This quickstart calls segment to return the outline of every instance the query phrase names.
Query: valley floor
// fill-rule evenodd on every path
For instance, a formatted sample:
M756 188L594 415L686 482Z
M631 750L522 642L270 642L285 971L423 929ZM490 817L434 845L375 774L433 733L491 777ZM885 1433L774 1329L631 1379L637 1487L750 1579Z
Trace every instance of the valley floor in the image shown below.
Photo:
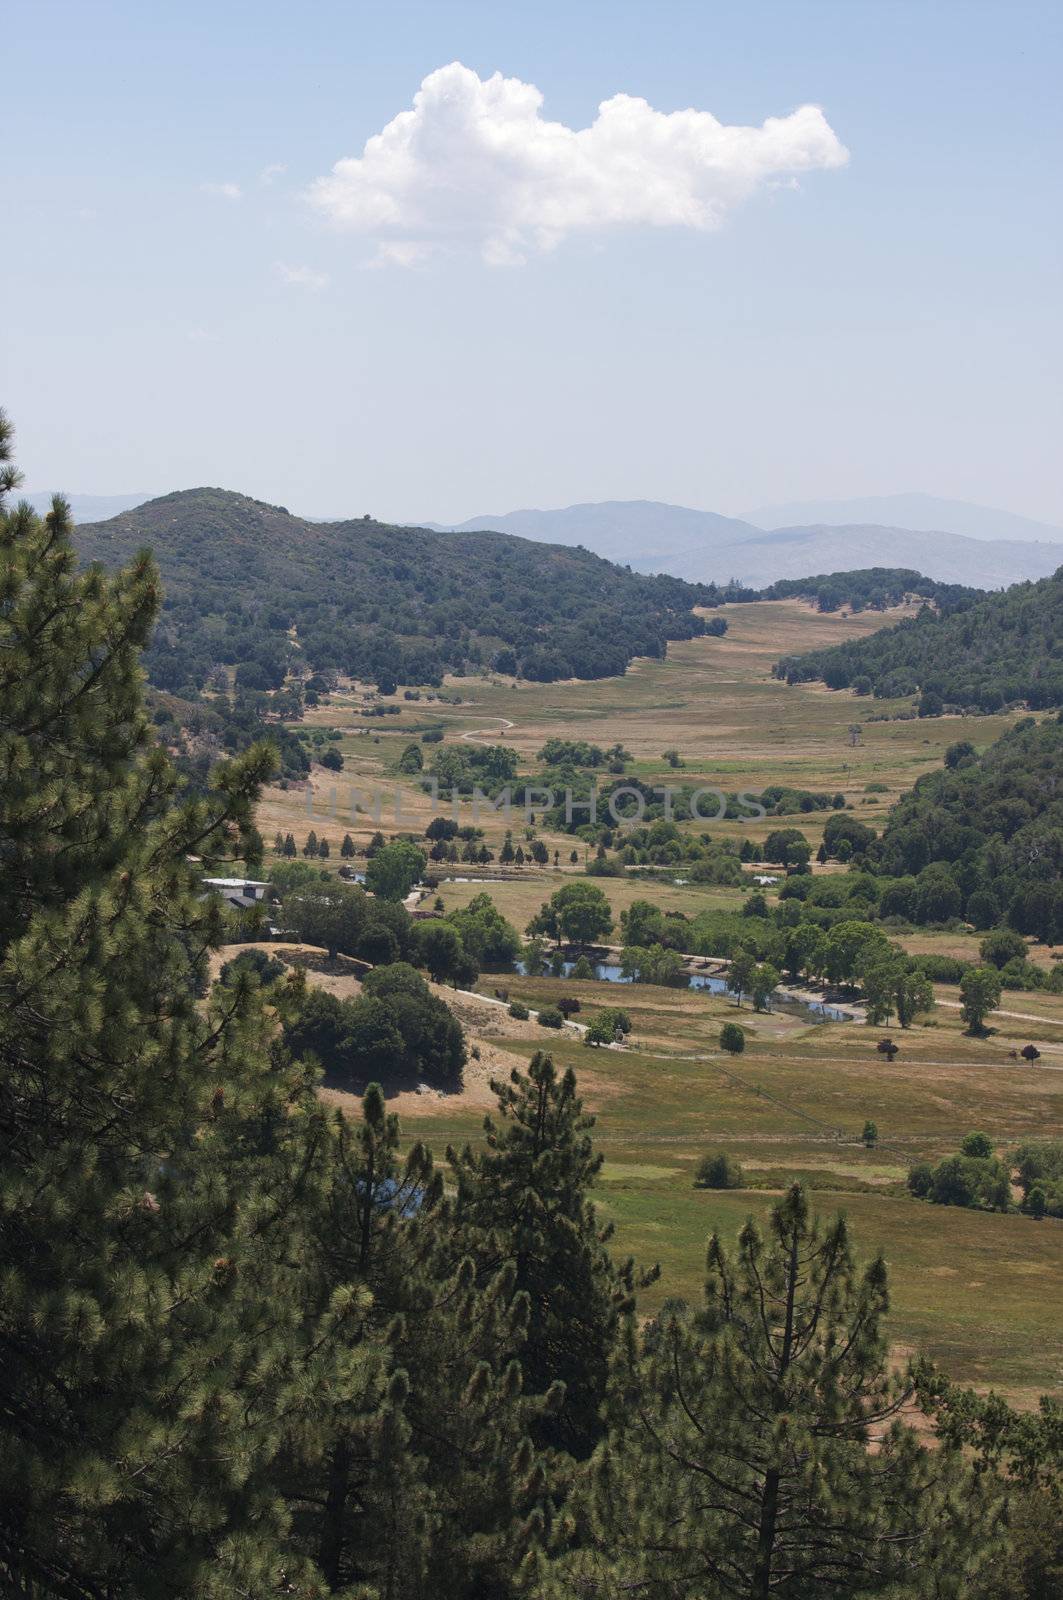
M661 1279L641 1300L648 1312L669 1296L699 1296L706 1240L714 1227L732 1235L748 1214L764 1216L774 1194L797 1175L808 1182L822 1211L846 1210L861 1255L885 1252L893 1285L892 1337L898 1346L923 1349L957 1378L1002 1390L1024 1405L1063 1384L1063 1222L931 1206L908 1197L903 1182L910 1162L954 1153L966 1132L984 1129L1003 1155L1022 1138L1063 1138L1063 997L1006 992L986 1040L963 1035L955 990L938 987L938 1008L923 1024L892 1032L901 1052L891 1065L874 1048L883 1031L857 1022L818 1024L787 1014L756 1015L725 996L642 986L484 975L479 986L489 998L497 986L535 1006L575 994L585 1017L600 1005L623 1004L634 1020L628 1049L591 1051L574 1028L555 1033L442 990L480 1051L460 1096L405 1092L396 1100L407 1136L425 1138L441 1157L447 1143L478 1139L491 1098L488 1080L542 1048L575 1067L606 1160L599 1192L600 1211L616 1226L615 1249L663 1266ZM902 708L808 685L790 688L769 678L779 655L873 630L897 615L821 616L795 601L727 607L728 635L671 646L667 661L640 661L622 680L528 686L484 679L451 681L461 705L401 701L397 717L366 719L366 695L353 685L310 713L306 724L341 729L345 768L338 776L315 766L310 787L268 790L257 821L265 837L292 830L299 844L310 827L331 840L333 868L344 831L362 846L374 830L421 832L437 808L396 772L398 753L427 727L443 727L446 739L497 739L518 751L526 772L548 736L623 743L635 757L630 772L651 783L703 781L733 791L780 783L844 794L859 819L879 828L891 804L960 737L988 746L1013 718L876 720ZM438 892L449 910L484 888L520 931L557 886L585 868L568 862L572 837L542 834L561 869L524 869L500 882L441 882ZM692 915L711 905L738 909L747 891L623 878L597 879L616 917L636 897ZM722 1194L694 1188L696 1162L712 1149L725 1149L742 1163L747 1188ZM351 783L400 789L406 813L400 825L342 809ZM922 929L900 939L912 951L976 956L977 935ZM740 1020L750 1035L743 1056L726 1058L717 1045L723 1020ZM829 811L778 819L802 829L816 847ZM768 823L712 825L711 834L764 837ZM1010 1055L1032 1040L1043 1054L1033 1067ZM505 823L485 817L486 841L497 851ZM860 1133L869 1118L878 1126L878 1147L866 1151ZM1053 953L1035 945L1030 958L1047 966ZM671 748L684 764L675 770L663 756ZM461 867L442 868L454 878L473 876Z

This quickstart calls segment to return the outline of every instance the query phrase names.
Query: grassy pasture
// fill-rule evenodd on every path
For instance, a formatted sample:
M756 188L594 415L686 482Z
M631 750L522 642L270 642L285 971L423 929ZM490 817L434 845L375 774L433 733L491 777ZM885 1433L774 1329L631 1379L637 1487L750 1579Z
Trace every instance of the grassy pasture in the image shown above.
M905 612L821 615L797 600L727 606L728 635L672 644L665 660L637 660L623 678L533 685L488 678L450 679L446 688L463 696L460 706L391 700L402 709L396 717L365 719L363 694L348 688L307 713L306 725L339 729L346 768L340 775L313 768L313 813L304 787L266 790L258 823L268 841L276 831L293 831L300 843L311 825L336 845L348 829L363 843L378 825L370 816L350 817L349 790L354 783L402 790L407 819L396 826L389 799L379 825L385 833L423 829L434 810L427 796L392 774L402 747L428 726L443 727L447 742L468 738L504 743L519 752L523 772L534 770L536 753L550 736L581 738L606 747L620 740L635 757L630 771L647 781L685 783L696 780L731 792L781 783L848 796L862 820L877 825L895 799L922 773L939 764L946 745L963 736L988 745L1009 724L1009 717L868 722L869 715L899 712L908 702L873 701L814 685L789 686L770 678L771 665L783 655L866 634L897 621ZM764 835L769 824L737 821L710 825L713 834ZM818 844L827 812L792 819ZM489 844L501 842L504 822L489 818L483 823ZM662 755L666 749L678 749L685 766L673 772ZM567 855L571 840L543 836ZM860 743L851 745L849 727L861 723ZM885 784L885 793L866 793L869 783ZM333 791L340 815L329 819Z
M587 1017L599 1004L621 1004L633 1014L632 1049L590 1051L574 1035L527 1027L504 1043L511 1059L527 1059L537 1046L576 1066L606 1160L598 1201L616 1228L616 1249L663 1265L662 1279L642 1301L649 1311L667 1295L698 1296L706 1237L715 1226L730 1234L771 1203L764 1186L722 1195L693 1189L695 1164L706 1149L725 1148L743 1162L753 1184L780 1186L798 1175L812 1182L820 1209L845 1208L862 1254L884 1250L894 1285L892 1333L897 1345L923 1348L960 1379L999 1387L1024 1404L1063 1381L1063 1223L931 1207L898 1192L910 1161L952 1153L966 1132L983 1128L1005 1152L1023 1137L1063 1137L1063 998L1006 992L989 1039L965 1037L953 989L939 988L940 1006L926 1022L894 1035L902 1052L891 1066L873 1048L882 1031L856 1023L815 1025L783 1012L764 1017L702 992L485 976L480 987L488 993L499 984L536 1006L575 993ZM1011 717L868 722L904 706L772 681L769 667L781 655L865 634L897 620L899 613L823 616L792 600L727 607L728 635L671 645L666 661L637 661L622 680L535 685L480 678L449 681L464 701L456 706L397 701L400 716L366 720L358 690L344 690L307 715L307 724L341 729L346 768L338 776L314 766L309 810L306 788L268 789L257 818L265 838L291 830L300 846L310 826L331 840L333 868L344 831L364 844L374 830L421 832L435 810L427 796L392 775L399 752L427 726L441 726L448 742L471 736L515 748L527 773L548 736L627 746L637 775L651 782L704 782L732 791L780 783L845 795L859 818L879 827L890 805L961 736L984 748L1005 730ZM481 1136L484 1094L436 1099L404 1098L403 1130L436 1148ZM745 890L600 878L616 916L637 897L692 915L707 907L739 907ZM526 868L521 876L484 887L519 929L567 874L572 838L542 834L550 849L561 850L562 872ZM344 799L352 782L401 790L406 817L351 815ZM923 931L899 939L909 949L977 957L976 935ZM720 1025L738 1019L748 1030L746 1051L733 1062L717 1049ZM710 833L763 838L773 822L712 824ZM447 908L467 903L481 885L450 883L439 888ZM786 817L818 845L827 812ZM1043 1052L1036 1067L1012 1060L1009 1053L1031 1039ZM865 1151L859 1135L868 1117L879 1126L879 1147ZM505 823L489 816L480 824L497 850ZM677 748L685 766L673 772L662 756ZM341 815L328 816L334 789Z
M1024 1137L1063 1136L1063 1050L1055 1054L1055 1069L1003 1063L993 1041L968 1040L956 1029L913 1027L901 1036L902 1054L891 1066L873 1051L877 1031L858 1024L807 1025L794 1018L758 1018L724 998L639 986L609 987L605 999L621 999L633 1017L633 1049L591 1052L573 1038L542 1030L541 1046L586 1078L585 1101L598 1118L596 1137L606 1159L598 1200L604 1216L615 1224L617 1252L662 1263L662 1278L640 1302L650 1312L668 1295L698 1297L705 1243L713 1227L732 1235L749 1213L762 1218L772 1197L760 1187L722 1195L693 1188L696 1162L707 1149L726 1149L742 1162L752 1182L781 1186L797 1177L812 1183L817 1208L848 1213L861 1254L886 1253L893 1282L892 1338L901 1346L924 1349L960 1380L998 1386L1021 1404L1058 1385L1063 1371L1063 1224L932 1207L899 1192L910 1161L951 1154L966 1131L983 1128L1004 1151ZM458 1101L422 1117L407 1112L402 1122L408 1137L423 1137L438 1150L479 1136L483 1109L463 1111ZM547 1003L562 992L578 993L587 1013L604 985L575 984L568 980L506 980L506 987L531 1002ZM751 1030L745 1054L733 1061L716 1048L720 1022L738 1016ZM859 1136L867 1117L879 1125L879 1147L866 1151ZM509 1051L527 1058L538 1041L511 1042Z

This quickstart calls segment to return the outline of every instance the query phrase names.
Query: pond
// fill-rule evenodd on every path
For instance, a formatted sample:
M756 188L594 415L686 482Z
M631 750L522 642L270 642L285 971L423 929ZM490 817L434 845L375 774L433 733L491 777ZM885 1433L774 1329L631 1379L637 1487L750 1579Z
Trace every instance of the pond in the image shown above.
M852 1015L842 1008L821 1000L807 1000L777 992L772 1000L771 1009L816 1023L852 1021ZM728 993L726 978L719 975L699 973L687 974L686 987L716 994ZM618 963L593 963L595 980L608 983L627 984L634 980L624 975ZM575 965L573 961L565 961L562 966L562 975L569 978ZM526 975L525 963L517 963L517 970ZM549 967L544 965L543 976L551 975Z

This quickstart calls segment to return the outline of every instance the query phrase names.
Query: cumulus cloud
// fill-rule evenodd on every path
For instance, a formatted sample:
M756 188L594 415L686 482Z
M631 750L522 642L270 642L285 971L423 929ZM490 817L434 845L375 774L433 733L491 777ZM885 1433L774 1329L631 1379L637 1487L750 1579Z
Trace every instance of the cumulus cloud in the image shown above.
M542 117L543 96L535 86L497 73L485 81L457 61L426 76L412 104L367 141L361 155L344 158L310 187L309 200L332 222L375 241L381 259L408 265L435 251L473 247L491 264L518 263L531 251L549 251L570 235L628 227L680 227L704 231L719 227L730 211L758 190L796 180L798 174L844 166L849 156L817 106L805 105L785 116L768 118L760 127L723 124L708 111L657 112L643 99L620 93L602 103L591 126L579 130Z
M305 265L289 265L282 262L277 264L276 272L281 282L288 286L315 292L319 292L328 286L330 279L328 274Z
M201 185L202 192L231 201L238 201L242 196L242 191L238 183L228 182L206 182Z

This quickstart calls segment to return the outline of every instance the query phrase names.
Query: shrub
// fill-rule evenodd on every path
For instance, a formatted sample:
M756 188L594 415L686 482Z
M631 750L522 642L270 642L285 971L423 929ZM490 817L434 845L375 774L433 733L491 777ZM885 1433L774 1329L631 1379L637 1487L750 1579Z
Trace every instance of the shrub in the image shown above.
M907 1179L907 1186L911 1194L918 1198L924 1198L928 1196L933 1186L933 1169L928 1161L923 1161L914 1164L909 1171Z
M234 958L223 965L220 972L220 981L228 987L243 974L255 975L262 986L270 984L282 975L287 969L287 964L281 959L269 956L266 952L256 949L247 949L242 951Z
M1010 928L999 928L992 931L983 938L979 946L982 962L1002 970L1015 960L1024 961L1027 955L1027 946L1025 938L1019 933Z
M738 1023L728 1022L723 1025L720 1035L720 1045L722 1049L731 1054L737 1055L743 1052L745 1047L745 1032Z
M743 1173L740 1164L731 1156L724 1152L713 1152L705 1155L698 1164L694 1181L695 1187L714 1189L733 1189L743 1187Z
M629 1033L631 1029L630 1016L620 1008L604 1008L592 1018L584 1035L584 1043L590 1045L610 1044Z
M509 1016L517 1020L526 1021L529 1017L529 1009L522 1001L515 999L509 1003L508 1012Z
M961 982L965 974L973 969L972 963L964 959L941 954L925 954L912 958L912 965L933 982L955 984Z
M538 1010L538 1021L540 1026L552 1029L559 1029L563 1026L564 1018L561 1011L556 1007L548 1007Z

